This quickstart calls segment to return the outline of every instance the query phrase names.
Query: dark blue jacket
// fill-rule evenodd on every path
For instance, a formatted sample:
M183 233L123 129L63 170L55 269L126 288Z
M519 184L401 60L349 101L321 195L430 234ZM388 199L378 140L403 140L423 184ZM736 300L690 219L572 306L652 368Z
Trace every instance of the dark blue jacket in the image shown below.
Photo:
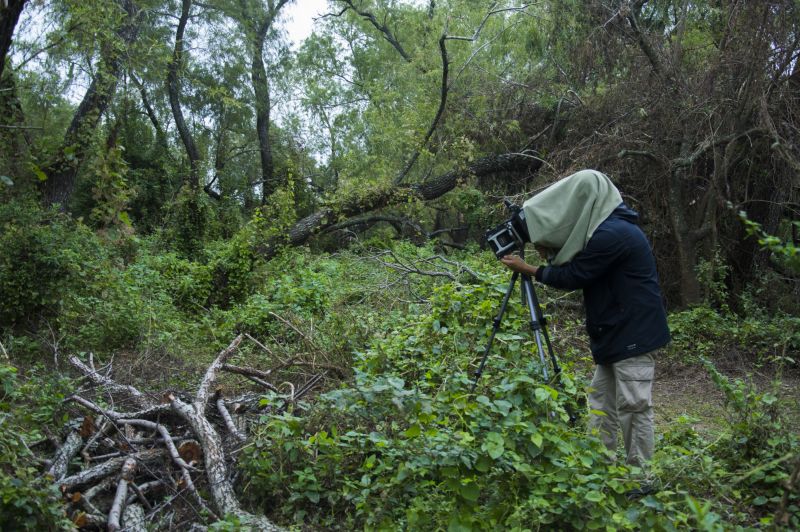
M583 289L586 312L586 325L594 361L599 364L609 364L655 350L671 341L654 258L647 238L637 224L638 214L622 203L596 229L585 248L564 265L538 268L536 280L553 287L568 290Z

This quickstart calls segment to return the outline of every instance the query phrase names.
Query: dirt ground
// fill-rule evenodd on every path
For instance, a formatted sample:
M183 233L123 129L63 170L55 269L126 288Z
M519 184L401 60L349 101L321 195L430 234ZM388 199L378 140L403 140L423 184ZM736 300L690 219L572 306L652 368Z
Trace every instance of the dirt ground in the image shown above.
M700 365L657 364L653 393L653 398L657 427L669 425L677 420L680 416L685 415L696 420L693 424L698 432L714 432L725 425L726 408L724 394L715 385L706 369ZM780 413L785 414L791 430L800 430L800 370L784 371L779 377L772 368L757 368L747 364L740 360L732 359L717 363L717 369L732 380L740 379L763 392L769 391L775 393L779 399Z

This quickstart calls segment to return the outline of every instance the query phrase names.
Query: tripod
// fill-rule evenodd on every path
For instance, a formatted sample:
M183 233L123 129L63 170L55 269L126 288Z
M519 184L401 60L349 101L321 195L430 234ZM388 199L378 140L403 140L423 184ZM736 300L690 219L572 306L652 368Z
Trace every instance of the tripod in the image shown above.
M530 324L536 343L545 382L549 381L548 369L544 354L542 339L543 336L553 368L555 378L560 377L561 369L553 350L537 295L534 289L533 283L529 275L514 272L502 302L498 315L494 318L492 331L479 366L475 373L475 378L471 388L470 393L474 392L476 385L481 377L496 334L499 328L509 300L517 280L521 277L522 297L528 307L531 319Z

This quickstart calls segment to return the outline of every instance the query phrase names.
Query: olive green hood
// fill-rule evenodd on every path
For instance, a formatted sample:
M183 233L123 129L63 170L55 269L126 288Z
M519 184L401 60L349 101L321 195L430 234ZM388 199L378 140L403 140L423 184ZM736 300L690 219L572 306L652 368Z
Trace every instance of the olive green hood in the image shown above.
M523 208L531 242L558 251L550 263L560 265L568 262L579 252L584 249L595 230L622 202L622 198L618 190L606 175L594 170L583 170L560 180L529 199L523 204Z

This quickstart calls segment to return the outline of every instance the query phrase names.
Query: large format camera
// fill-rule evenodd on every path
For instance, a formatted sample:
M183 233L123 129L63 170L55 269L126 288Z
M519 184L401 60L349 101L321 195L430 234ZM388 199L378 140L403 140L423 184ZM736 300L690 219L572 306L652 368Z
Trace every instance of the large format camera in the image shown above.
M497 257L501 258L517 250L522 250L525 244L530 241L530 238L524 212L521 207L513 204L508 200L504 200L506 207L511 213L511 217L506 221L494 228L487 231L485 235L485 239Z

